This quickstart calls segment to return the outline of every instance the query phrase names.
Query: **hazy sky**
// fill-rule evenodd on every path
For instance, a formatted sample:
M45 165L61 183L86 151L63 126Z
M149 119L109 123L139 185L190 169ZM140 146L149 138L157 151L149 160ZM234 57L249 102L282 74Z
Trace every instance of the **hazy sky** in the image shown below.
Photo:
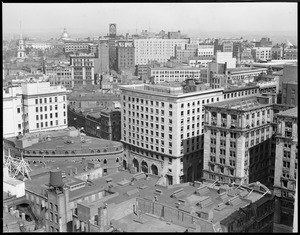
M91 33L95 35L106 35L108 32L108 27L109 23L117 23L117 34L135 33L137 27L139 33L143 29L159 32L161 30L169 31L176 30L180 30L184 33L189 33L194 30L199 31L230 31L235 32L244 31L297 31L297 3L259 3L254 3L61 3L2 3L3 8L3 33L20 33L20 20L22 23L22 29L23 33L27 34L39 32L57 32L57 36L60 36L65 26L70 35L78 33Z

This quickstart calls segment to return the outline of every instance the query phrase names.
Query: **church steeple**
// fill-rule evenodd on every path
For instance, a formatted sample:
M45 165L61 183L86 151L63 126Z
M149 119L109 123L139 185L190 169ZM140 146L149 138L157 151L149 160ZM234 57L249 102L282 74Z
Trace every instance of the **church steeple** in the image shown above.
M20 36L18 49L17 60L19 61L23 61L26 57L25 51L25 47L22 33L21 26L21 21L20 23Z

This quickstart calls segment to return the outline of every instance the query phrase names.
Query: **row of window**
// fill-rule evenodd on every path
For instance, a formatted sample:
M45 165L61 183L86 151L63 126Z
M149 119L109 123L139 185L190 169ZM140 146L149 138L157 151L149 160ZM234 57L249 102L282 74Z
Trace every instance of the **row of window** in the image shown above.
M43 99L41 97L38 101L38 99L35 99L35 104L40 104L38 103L42 104L43 103ZM46 96L44 99L44 103L47 103L48 103L47 100L48 102L48 98ZM54 97L54 102L57 102L58 101L58 97ZM50 103L52 103L52 97L49 97L49 103ZM66 96L63 96L63 101L65 101L66 100Z
M46 114L43 116L43 114L40 115L40 120L43 120L43 117L46 119L48 118L48 115ZM49 118L53 118L53 113L48 114L50 115ZM58 114L56 111L55 116L55 118L58 118ZM36 120L39 120L39 115L36 115ZM66 112L64 112L63 116L65 117L66 116Z
M258 93L258 89L251 89L253 90L248 90L239 92L235 92L226 94L224 94L224 99L236 97L238 96L238 97L246 95L254 94Z
M41 128L39 127L44 128L44 123L42 122L40 123L36 123L36 128ZM50 127L53 126L53 121L50 121L49 124ZM56 127L58 124L59 126L59 123L57 119L55 122ZM48 127L48 123L46 120L45 125L45 127ZM66 122L66 119L64 119L64 124L68 124Z
M39 112L39 111L40 110L40 113L41 112L46 111L47 111L47 108L48 106L43 106L45 107L41 106L40 105L40 109L39 109L39 107L36 107L36 112ZM55 105L54 108L54 110L58 110L58 105ZM49 107L49 111L52 111L52 105L50 105ZM64 103L63 105L63 109L66 109L66 105Z

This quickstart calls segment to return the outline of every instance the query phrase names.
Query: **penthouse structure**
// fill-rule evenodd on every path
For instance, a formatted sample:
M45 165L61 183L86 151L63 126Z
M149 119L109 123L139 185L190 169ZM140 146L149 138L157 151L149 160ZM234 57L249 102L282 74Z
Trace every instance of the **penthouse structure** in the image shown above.
M70 55L70 65L72 72L72 87L77 86L82 86L90 84L94 85L94 77L95 55L93 54L80 54L76 55Z
M277 208L279 212L277 217L274 218L275 222L278 223L287 225L291 227L293 222L293 218L294 202L296 187L296 182L298 171L298 131L297 127L298 121L298 107L279 112L276 116L277 120L277 132L275 137L276 141L276 158L275 163L274 186L274 192L278 198L277 204Z
M159 62L159 63L163 63L167 61L171 57L175 56L175 47L176 45L180 45L182 47L187 43L189 42L189 39L168 39L152 38L149 38L145 39L134 39L135 57L135 65L147 64L151 61L155 60Z
M203 179L210 181L217 181L230 183L245 184L253 182L251 178L252 174L255 175L256 179L262 182L268 180L268 166L270 146L270 139L273 133L272 132L271 122L273 118L273 114L272 105L267 97L257 97L254 96L250 97L225 101L213 104L205 105L205 114L204 151L204 160ZM260 175L257 175L257 168L261 170Z

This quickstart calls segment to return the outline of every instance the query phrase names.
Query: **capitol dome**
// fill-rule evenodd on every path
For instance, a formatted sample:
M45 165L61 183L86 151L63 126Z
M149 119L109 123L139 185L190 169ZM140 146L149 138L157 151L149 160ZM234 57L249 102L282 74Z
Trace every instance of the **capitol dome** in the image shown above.
M64 31L62 35L61 34L61 39L69 39L69 36L66 30L66 28L64 28Z

